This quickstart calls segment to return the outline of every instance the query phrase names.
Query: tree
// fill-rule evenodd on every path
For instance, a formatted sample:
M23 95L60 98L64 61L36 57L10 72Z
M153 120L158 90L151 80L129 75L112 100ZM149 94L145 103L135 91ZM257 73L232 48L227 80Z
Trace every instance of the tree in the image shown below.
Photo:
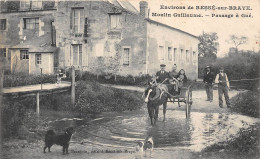
M115 50L115 54L112 56L94 57L93 57L92 61L91 59L92 63L91 64L92 68L91 68L94 74L95 73L97 76L97 80L99 76L100 75L104 75L110 78L113 74L116 82L116 78L118 71L119 73L120 67L120 60L121 58L119 50L121 49L121 46L117 43L115 42L114 46Z
M91 65L92 66L91 68L94 74L95 73L97 76L97 80L99 77L99 75L103 74L105 69L106 69L106 65L105 67L104 62L105 61L104 57L93 57Z
M204 33L203 31L203 34L199 36L199 40L200 42L198 46L199 52L199 56L209 58L216 59L217 55L217 49L219 45L218 40L217 42L218 38L217 33L213 32L214 33Z
M240 37L235 35L231 35L230 38L232 42L233 43L234 43L236 49L236 53L238 53L238 46L242 45L243 44L247 43L248 39L248 38L244 36L240 36Z
M121 58L119 50L121 49L121 47L116 41L114 44L115 52L116 53L112 56L106 57L105 62L106 69L105 70L106 74L110 75L114 75L115 80L114 78L115 82L116 81L116 77L118 72L119 72L121 64L120 66L120 60Z

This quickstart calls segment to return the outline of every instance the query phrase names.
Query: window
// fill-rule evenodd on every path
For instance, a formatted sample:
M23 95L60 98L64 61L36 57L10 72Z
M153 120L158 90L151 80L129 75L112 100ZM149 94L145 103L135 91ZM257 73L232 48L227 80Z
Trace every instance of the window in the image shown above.
M7 56L6 52L6 48L0 48L0 56L2 57L6 57Z
M35 58L36 65L38 65L42 64L41 55L42 54L36 54L35 56L36 60Z
M173 60L172 47L168 47L168 61L172 61Z
M38 9L42 8L42 1L40 0L34 0L32 1L31 2L31 8L35 9L33 8Z
M1 19L0 22L0 30L6 30L6 19Z
M193 51L192 59L195 63L197 60L197 58L196 53L197 52Z
M20 3L20 8L23 9L30 9L31 7L31 2L28 0L21 0Z
M125 65L129 65L130 61L129 63L130 60L129 59L130 48L124 48L123 57L123 64Z
M159 60L164 60L164 47L163 46L159 46L159 52L158 56Z
M25 59L29 59L29 57L28 50L20 50L20 58L21 60Z
M54 23L54 21L51 21L51 42L52 40L51 44L52 46L56 46L56 31Z
M174 48L174 56L173 54L174 58L174 61L176 61L177 57L177 48Z
M83 35L84 29L84 15L83 13L84 9L82 8L75 8L77 9L72 9L72 27L73 33L82 33Z
M190 57L189 50L186 50L186 61L187 63L190 62Z
M183 58L183 49L180 49L180 59L182 62Z
M37 29L35 30L39 29L39 18L24 18L24 29L29 29L29 30L33 29Z
M23 9L41 9L42 7L42 0L21 0L20 3L20 8Z
M120 29L121 28L121 24L120 20L121 14L111 14L109 15L110 21L110 29Z
M82 66L82 45L80 44L76 44L78 45L72 45L73 57L73 65L77 65Z
M8 53L7 57L8 55L8 60L11 60L11 51L12 50L8 49Z

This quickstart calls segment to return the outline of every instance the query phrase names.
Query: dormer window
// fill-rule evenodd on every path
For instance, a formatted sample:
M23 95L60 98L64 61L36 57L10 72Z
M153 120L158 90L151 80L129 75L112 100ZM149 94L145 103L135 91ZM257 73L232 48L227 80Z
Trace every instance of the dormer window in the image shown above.
M35 9L41 9L42 7L42 0L21 0L20 3L20 7L22 10Z
M31 1L31 8L34 9L41 9L42 7L42 1L40 0L34 0L36 1Z
M30 9L31 7L31 1L27 0L21 0L20 3L20 9Z
M121 29L122 28L121 21L121 14L109 14L110 24L110 29Z

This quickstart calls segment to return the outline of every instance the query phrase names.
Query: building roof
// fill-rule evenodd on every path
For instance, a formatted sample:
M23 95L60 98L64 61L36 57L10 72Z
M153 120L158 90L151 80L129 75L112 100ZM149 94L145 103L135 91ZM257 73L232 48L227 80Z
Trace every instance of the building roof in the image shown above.
M198 37L194 35L184 31L176 28L163 23L153 20L149 18L146 18L147 21L153 23L158 24L162 26L168 27L170 29L178 31L184 33L197 39L198 39Z
M108 2L116 6L117 7L122 8L133 13L138 14L139 14L139 12L129 1L123 0L108 0Z
M140 12L132 3L132 2L125 0L108 0L108 2L116 6L117 7L125 9L127 11L129 11L135 14L140 14ZM155 23L165 27L167 27L173 30L175 30L186 34L195 38L199 38L198 37L194 35L184 31L168 25L157 21L153 20L149 18L146 19L146 20L152 23Z
M23 43L18 44L11 48L23 49L22 48L30 49L29 50L29 52L34 53L32 52L50 53L55 52L57 49L57 47L51 45L51 38L50 34L45 34L45 35L37 37L31 38L33 39L23 41Z

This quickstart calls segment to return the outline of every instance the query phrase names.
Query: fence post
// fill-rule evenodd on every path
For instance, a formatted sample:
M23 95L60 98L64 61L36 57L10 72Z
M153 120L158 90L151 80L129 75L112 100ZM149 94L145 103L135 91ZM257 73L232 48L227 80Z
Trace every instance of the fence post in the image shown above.
M39 119L40 109L40 103L39 99L40 101L39 96L39 92L37 92L36 95L36 111L37 119Z
M40 68L41 72L41 91L42 89L42 68Z
M0 90L1 90L3 89L4 71L2 63L0 65ZM3 132L1 128L0 133L0 149L2 150L2 145L3 137L2 139L3 135L2 132ZM3 108L2 105L2 91L0 91L0 111L1 113ZM0 114L0 123L1 127L3 125L2 121L3 117L2 119L2 114ZM0 151L0 159L3 155L3 152L4 151Z
M73 65L71 68L71 103L73 107L75 103L75 68Z

